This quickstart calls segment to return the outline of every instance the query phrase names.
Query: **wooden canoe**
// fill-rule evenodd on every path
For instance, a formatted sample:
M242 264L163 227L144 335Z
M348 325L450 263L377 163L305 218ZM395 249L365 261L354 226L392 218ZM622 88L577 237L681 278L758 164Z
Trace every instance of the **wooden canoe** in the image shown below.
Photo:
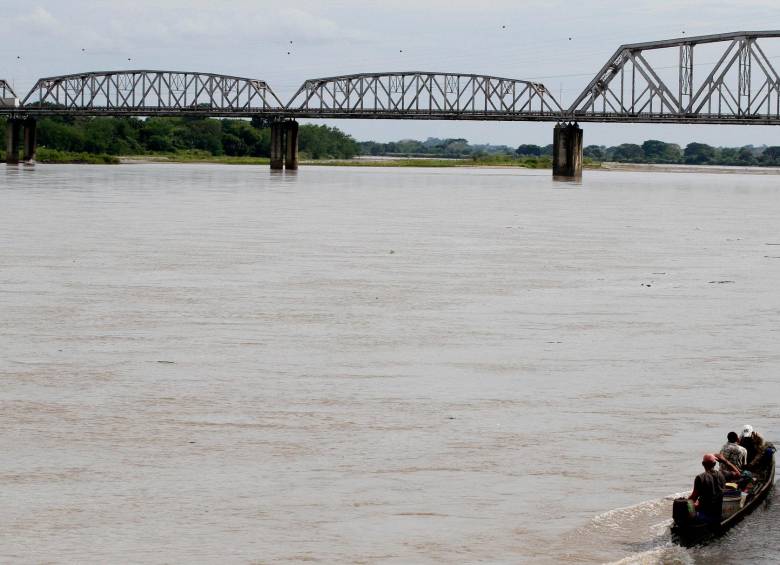
M703 544L726 533L730 529L749 515L765 501L773 488L775 477L775 458L773 454L767 469L763 472L758 488L754 490L743 507L718 523L710 524L695 522L681 525L676 523L672 526L672 537L674 542L687 547Z

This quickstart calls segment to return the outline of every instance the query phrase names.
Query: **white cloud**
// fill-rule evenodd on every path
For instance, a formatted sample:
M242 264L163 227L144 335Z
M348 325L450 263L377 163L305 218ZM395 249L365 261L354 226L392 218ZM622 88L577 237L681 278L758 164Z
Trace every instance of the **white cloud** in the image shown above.
M30 13L24 14L17 17L17 22L29 27L43 28L52 31L56 31L60 26L60 22L46 9L40 6L33 9Z
M316 43L355 41L368 37L351 22L339 23L313 9L280 3L251 2L244 0L235 0L231 3L171 0L164 3L138 0L133 2L98 10L78 27L95 29L95 16L102 19L104 34L120 44L137 46L139 42L154 42L166 45L183 41L205 42L210 41L221 41L223 45L231 45L240 49L240 41L280 41L292 38L296 41Z

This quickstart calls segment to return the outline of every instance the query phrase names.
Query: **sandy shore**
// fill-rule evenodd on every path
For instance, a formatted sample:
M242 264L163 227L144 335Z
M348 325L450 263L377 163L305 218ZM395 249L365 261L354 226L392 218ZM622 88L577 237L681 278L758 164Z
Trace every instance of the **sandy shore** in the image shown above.
M600 168L604 170L626 171L649 172L699 173L735 174L776 175L780 174L780 168L776 167L751 167L729 166L705 165L685 165L663 164L642 164L607 162L603 162Z
M585 170L592 170L640 172L697 173L722 174L780 175L780 167L750 167L707 165L646 164L609 162L604 162L599 165L585 166ZM390 161L424 161L418 158L400 159L391 159L368 156L354 158L355 165L339 160L302 161L300 165L309 166L358 166L369 167L373 164L384 167L403 166L391 164ZM202 164L258 164L256 163L227 163L216 160L203 160L179 161L174 158L166 156L149 156L137 157L120 157L120 164L166 164L179 163ZM510 164L470 164L467 159L455 166L459 168L525 168ZM437 168L437 165L420 165L406 165ZM457 159L445 159L449 161L462 161Z
M119 157L120 164L148 164L171 163L177 162L165 156L157 157L153 156L143 157Z

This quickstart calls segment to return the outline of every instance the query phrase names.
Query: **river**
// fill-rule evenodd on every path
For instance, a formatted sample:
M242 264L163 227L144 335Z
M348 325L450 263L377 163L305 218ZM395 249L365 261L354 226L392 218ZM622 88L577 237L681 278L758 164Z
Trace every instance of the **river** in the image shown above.
M750 422L769 439L780 438L780 348L780 176L587 171L582 185L552 182L549 171L306 167L296 174L272 174L266 168L199 165L41 166L0 170L0 561L10 563L604 563L777 563L778 509L770 504L721 541L705 549L683 550L671 545L668 532L672 496L690 489L703 452L720 449L728 432Z

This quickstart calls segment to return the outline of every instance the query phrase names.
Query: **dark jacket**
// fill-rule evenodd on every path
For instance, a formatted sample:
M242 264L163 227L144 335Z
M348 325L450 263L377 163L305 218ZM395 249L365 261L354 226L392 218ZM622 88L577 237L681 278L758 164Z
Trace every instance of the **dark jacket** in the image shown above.
M744 446L748 452L748 462L746 468L752 470L756 470L761 463L767 447L766 443L762 437L758 432L753 432L752 437L743 439Z
M714 519L720 519L722 508L722 503L725 480L723 475L720 471L710 470L702 473L696 477L694 484L694 490L695 498L698 503L698 511Z

